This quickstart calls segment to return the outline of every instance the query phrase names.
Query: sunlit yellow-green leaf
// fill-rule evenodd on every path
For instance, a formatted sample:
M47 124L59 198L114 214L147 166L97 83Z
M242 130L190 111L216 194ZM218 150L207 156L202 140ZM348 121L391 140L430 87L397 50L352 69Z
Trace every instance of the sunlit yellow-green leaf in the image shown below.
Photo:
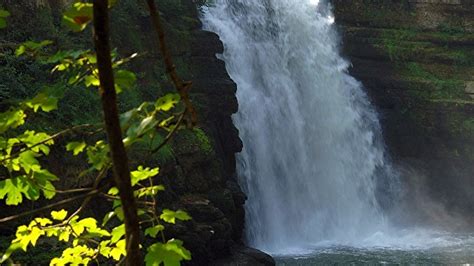
M115 212L111 211L112 212L109 212L105 215L103 219L102 226L105 226L110 220L112 218L115 216Z
M152 245L147 249L147 253L145 257L145 261L147 266L158 266L162 265L169 266L179 266L183 260L191 260L191 253L181 245L183 244L180 240L172 239L166 243L157 243Z
M137 170L131 172L131 178L132 186L134 186L139 183L139 182L155 176L159 173L159 168L152 168L154 169L146 168L142 167L144 166L139 166Z
M115 243L119 241L125 234L125 225L123 224L121 225L116 227L112 229L111 236L112 234L111 243Z
M116 243L116 247L111 249L110 254L111 256L114 260L119 261L121 257L126 255L126 242L124 238Z
M176 222L176 218L177 220L186 221L191 219L191 218L187 213L181 210L175 211L177 212L168 209L164 209L161 215L160 214L160 219L164 220L165 222L175 224Z
M56 211L52 211L51 213L51 217L56 220L61 221L65 219L68 213L67 211L63 209L64 210Z
M110 188L107 194L114 196L119 194L119 191L117 187L113 187L111 188Z
M52 259L50 265L54 266L75 265L88 265L89 263L96 254L97 251L84 245L76 245L78 246L71 247L64 250L61 257Z
M19 178L12 178L0 181L0 199L4 199L6 196L6 204L9 205L16 205L20 204L23 200L23 194L26 194L28 191L28 185L23 178L17 177Z
M134 195L138 198L141 198L147 196L153 196L157 195L159 191L164 191L165 189L165 187L161 185L157 185L157 186L146 187L138 189L134 191Z
M150 227L145 230L145 235L150 236L154 238L158 235L157 234L165 229L163 225L155 225L157 226Z
M100 86L100 82L98 78L94 75L87 75L84 79L84 84L87 86L85 87L95 86L93 87L98 87Z
M172 109L180 100L180 95L178 94L168 94L158 99L155 104L155 108L158 110L164 111L168 111Z
M23 110L19 109L13 109L11 110L6 112L0 113L0 134L4 133L6 131L11 128L16 128L24 124L25 122L26 115Z
M87 146L85 142L71 142L66 145L66 150L68 151L72 151L74 156L76 156L82 152L86 147Z

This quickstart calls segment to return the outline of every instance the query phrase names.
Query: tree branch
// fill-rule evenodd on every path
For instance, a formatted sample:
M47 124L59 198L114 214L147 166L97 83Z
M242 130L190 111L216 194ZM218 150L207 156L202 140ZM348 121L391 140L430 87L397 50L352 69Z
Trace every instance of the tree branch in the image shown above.
M125 235L127 245L126 249L127 255L125 261L126 265L142 265L143 261L140 250L140 228L136 202L131 184L130 172L127 154L123 143L118 111L111 56L110 52L109 27L108 0L93 0L93 6L94 28L94 39L100 83L100 92L107 136L110 148L113 166L115 183L119 191L119 196L122 202L122 208L124 213Z
M182 124L186 111L180 115L180 116L175 126L171 132L170 132L159 146L151 151L151 154L153 154L157 152L161 149L171 140L173 136L177 131L180 125Z
M147 3L152 21L154 27L158 38L159 49L164 61L167 73L181 97L185 105L186 111L190 118L188 122L188 126L191 127L195 126L197 122L197 114L193 106L189 97L189 91L193 83L189 81L183 82L178 75L176 71L176 67L173 62L171 55L166 44L164 31L161 22L160 14L157 10L154 0L147 0Z

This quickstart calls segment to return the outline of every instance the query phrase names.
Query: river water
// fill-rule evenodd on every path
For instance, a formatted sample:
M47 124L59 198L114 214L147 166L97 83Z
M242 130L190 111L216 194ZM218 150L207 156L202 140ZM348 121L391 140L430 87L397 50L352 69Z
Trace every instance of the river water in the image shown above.
M469 252L472 248L471 238L427 229L401 227L393 222L390 214L401 199L403 190L398 173L393 168L385 149L377 113L370 103L362 85L347 73L350 63L341 57L339 51L340 40L335 26L330 4L316 0L216 0L203 8L202 19L205 28L218 34L224 44L225 50L219 57L226 62L227 70L238 87L239 112L233 117L244 145L243 151L237 155L239 181L247 195L245 240L249 245L273 254L282 265L307 265L332 262L389 263L448 263L450 258L474 261Z

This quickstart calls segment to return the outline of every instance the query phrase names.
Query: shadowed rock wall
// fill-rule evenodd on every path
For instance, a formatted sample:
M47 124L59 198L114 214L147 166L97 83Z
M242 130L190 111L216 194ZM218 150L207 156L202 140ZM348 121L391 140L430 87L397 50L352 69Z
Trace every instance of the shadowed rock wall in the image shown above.
M353 64L351 71L354 76L363 82L379 111L387 145L397 163L411 166L425 173L427 177L427 186L432 196L446 204L451 211L461 213L472 218L474 211L474 100L473 90L474 72L474 1L470 0L355 0L351 1L333 0L337 22L343 35L343 51ZM404 178L416 178L416 176L407 176Z

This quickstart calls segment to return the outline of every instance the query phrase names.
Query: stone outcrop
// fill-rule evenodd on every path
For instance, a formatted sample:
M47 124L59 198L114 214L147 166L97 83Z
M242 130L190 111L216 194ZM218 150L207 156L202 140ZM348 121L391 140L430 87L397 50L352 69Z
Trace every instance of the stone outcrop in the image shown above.
M423 168L427 176L427 184L433 197L446 204L450 210L471 217L474 212L473 182L474 170L474 105L472 90L474 74L474 0L407 0L403 1L333 0L336 18L343 36L343 52L352 62L351 74L363 82L372 100L379 111L387 145L396 162L400 164ZM416 178L416 176L408 176L404 178Z

